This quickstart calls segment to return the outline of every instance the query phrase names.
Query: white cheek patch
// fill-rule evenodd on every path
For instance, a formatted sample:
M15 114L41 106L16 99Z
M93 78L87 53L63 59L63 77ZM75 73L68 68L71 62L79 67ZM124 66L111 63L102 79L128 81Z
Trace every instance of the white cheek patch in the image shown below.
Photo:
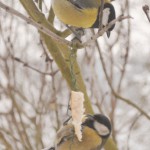
M110 132L108 128L104 125L96 121L95 123L94 121L94 126L99 135L100 135L104 136L109 134Z
M105 8L103 11L102 24L102 25L106 26L108 23L110 12L110 8Z

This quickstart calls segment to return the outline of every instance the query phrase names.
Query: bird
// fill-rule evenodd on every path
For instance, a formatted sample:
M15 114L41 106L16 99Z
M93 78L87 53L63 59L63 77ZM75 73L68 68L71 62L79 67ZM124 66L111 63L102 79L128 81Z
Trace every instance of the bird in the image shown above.
M111 125L110 121L105 115L101 114L95 114L93 115L87 114L84 120L81 125L82 139L82 141L79 141L76 136L75 133L74 127L72 123L72 122L69 121L66 125L66 122L63 127L58 130L56 137L55 143L55 147L51 147L51 148L47 150L100 150L104 145L111 133Z
M111 0L104 0L103 14L102 21L99 20L100 16L99 16L101 8L101 0L52 0L52 7L54 11L55 14L60 21L67 25L73 26L74 27L86 29L87 28L99 28L101 25L102 22L102 26L105 26L110 22L116 18L116 15L114 7L111 3ZM115 25L113 25L108 29L107 34L108 38L110 36L110 32L114 29Z

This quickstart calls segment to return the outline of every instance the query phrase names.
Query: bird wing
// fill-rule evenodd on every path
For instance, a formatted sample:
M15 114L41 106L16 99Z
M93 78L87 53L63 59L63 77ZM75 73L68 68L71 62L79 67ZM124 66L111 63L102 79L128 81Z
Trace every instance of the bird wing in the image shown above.
M99 4L97 0L68 0L68 1L78 8L80 9L93 8L98 8L100 4Z
M57 133L57 138L56 139L58 140L55 141L57 146L58 145L59 145L65 141L69 140L70 139L74 136L74 128L72 124L68 124L66 125L61 128L60 129Z

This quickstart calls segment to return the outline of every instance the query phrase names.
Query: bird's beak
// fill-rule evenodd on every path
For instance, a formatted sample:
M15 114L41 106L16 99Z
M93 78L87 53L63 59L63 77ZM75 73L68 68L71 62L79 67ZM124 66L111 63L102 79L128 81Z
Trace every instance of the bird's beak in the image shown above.
M84 123L87 119L91 118L89 119L94 120L93 116L89 114L87 114L83 117L82 122Z
M89 114L86 114L86 117L89 118L93 119L93 115Z

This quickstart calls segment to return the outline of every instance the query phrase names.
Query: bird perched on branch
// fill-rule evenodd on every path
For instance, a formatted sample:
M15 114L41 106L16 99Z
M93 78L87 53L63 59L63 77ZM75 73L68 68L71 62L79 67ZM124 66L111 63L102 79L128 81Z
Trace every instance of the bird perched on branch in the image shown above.
M103 15L102 19L100 19L101 3L101 0L52 0L52 7L56 16L65 24L75 27L80 28L99 28L101 25L102 23L102 26L105 26L114 19L116 18L114 6L110 3L112 1L110 0L104 0ZM112 25L107 32L107 33L108 38L110 35L110 33L113 29L115 25Z
M87 115L81 125L82 137L82 141L80 141L78 140L76 135L75 134L74 128L71 122L69 122L62 127L57 133L56 138L56 142L55 147L48 149L49 150L100 150L104 145L111 133L111 124L108 118L105 116L101 114L97 114L93 115Z

